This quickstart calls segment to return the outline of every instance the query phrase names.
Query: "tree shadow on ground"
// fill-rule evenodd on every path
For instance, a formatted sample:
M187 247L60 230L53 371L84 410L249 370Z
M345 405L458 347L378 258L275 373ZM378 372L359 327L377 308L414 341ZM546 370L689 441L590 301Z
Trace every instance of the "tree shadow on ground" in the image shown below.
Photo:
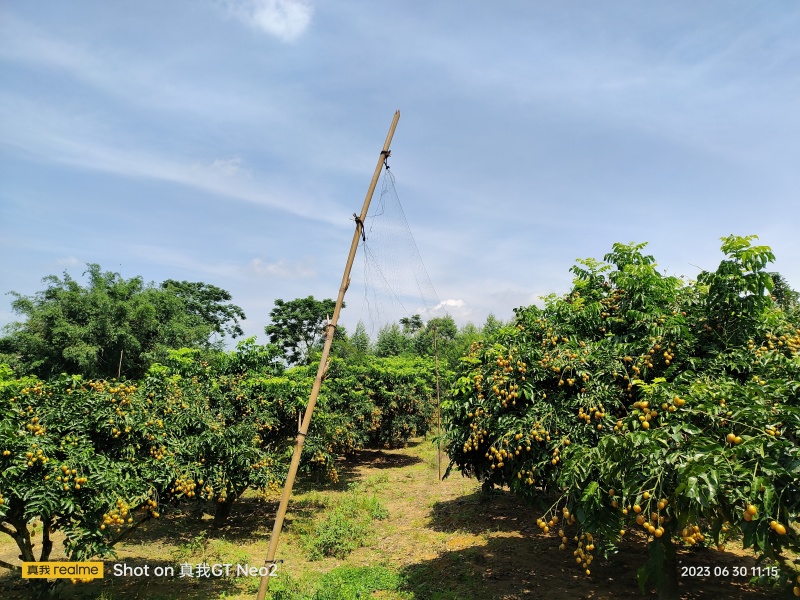
M151 519L129 534L123 542L127 545L149 545L167 542L171 545L178 545L192 542L199 536L204 536L210 539L224 539L233 543L246 544L263 538L262 529L271 527L277 508L277 501L272 502L253 497L243 497L235 502L230 517L224 526L216 528L213 524L214 504L209 502L183 503L177 506L167 506L162 509L162 516L158 519Z
M486 492L479 491L451 500L434 503L431 513L431 526L435 531L446 532L467 532L475 534L494 532L507 532L534 533L540 531L535 523L534 512L530 504L507 492L497 491Z
M368 466L377 469L390 469L407 467L424 462L420 458L409 454L391 453L386 452L380 449L363 449L356 452L349 456L343 461L343 465L349 471L357 471L359 468Z
M381 449L366 448L366 449L357 450L348 455L339 457L336 461L336 467L338 475L338 481L333 482L320 472L309 475L298 475L293 489L299 494L315 491L344 491L352 484L356 483L362 479L361 471L365 468L386 469L401 468L421 463L421 459L412 455L392 453L387 452ZM409 442L408 446L416 445L420 442Z
M623 543L618 553L607 560L598 557L590 566L591 575L587 576L582 566L573 561L574 544L570 543L565 551L559 551L557 538L543 535L513 535L492 537L485 545L471 546L447 552L435 558L410 565L402 570L406 590L417 598L431 600L484 600L488 599L519 600L525 599L568 600L582 599L601 600L656 598L658 593L651 589L642 594L637 586L636 571L647 559L645 546L635 541ZM746 578L681 578L681 599L688 600L751 599L780 598L779 592L749 586ZM730 553L708 550L703 552L681 553L680 559L685 566L709 566L755 564L753 560Z

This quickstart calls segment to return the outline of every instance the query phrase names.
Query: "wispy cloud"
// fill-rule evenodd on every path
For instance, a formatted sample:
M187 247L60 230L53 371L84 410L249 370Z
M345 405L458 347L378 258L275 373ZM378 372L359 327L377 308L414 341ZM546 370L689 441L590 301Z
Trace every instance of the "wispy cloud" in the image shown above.
M242 162L240 156L227 159L216 159L211 163L210 168L213 171L221 174L226 177L243 176L250 178L252 174L249 170L241 166Z
M158 265L165 266L178 270L220 278L227 277L236 272L242 270L242 265L230 262L213 263L197 259L182 252L166 246L144 244L132 245L128 250L129 255ZM185 275L176 275L180 277Z
M295 40L303 34L310 25L313 9L309 3L303 0L230 0L228 4L229 10L232 15L251 26L287 42Z
M312 267L303 262L294 262L283 259L271 262L267 262L259 258L254 258L248 265L248 271L252 272L261 277L275 277L287 279L298 279L314 277L317 273Z
M244 168L240 157L219 158L208 161L188 161L184 158L118 139L112 143L104 127L87 117L63 112L55 107L20 101L15 97L0 94L0 114L15 117L8 120L4 129L4 143L26 151L44 162L52 162L125 176L173 182L225 197L266 206L299 216L338 225L345 223L347 211L319 193L313 195L295 191L288 185L272 179L266 181Z
M317 273L310 259L294 261L283 258L271 261L260 258L254 258L248 262L228 261L213 262L198 259L194 257L166 246L139 244L129 248L129 254L163 265L186 271L219 278L245 280L252 280L254 275L260 278L271 277L286 279L305 279L315 277Z
M59 258L55 260L56 265L69 267L73 267L77 266L82 263L74 256L69 256L67 257Z

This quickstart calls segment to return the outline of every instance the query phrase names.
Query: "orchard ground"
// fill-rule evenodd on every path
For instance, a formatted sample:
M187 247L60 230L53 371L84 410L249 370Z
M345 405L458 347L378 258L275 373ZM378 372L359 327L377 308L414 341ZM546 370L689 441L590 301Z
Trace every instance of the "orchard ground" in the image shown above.
M628 539L611 560L596 559L588 578L574 562L571 551L559 551L556 537L542 534L535 522L546 507L529 506L505 492L483 495L479 483L455 472L443 482L437 482L436 450L431 441L417 438L404 448L390 450L362 450L342 462L338 484L301 480L297 484L277 554L282 561L271 589L299 589L298 598L319 597L337 572L345 578L378 569L395 577L370 597L387 600L594 599L643 598L636 584L636 570L645 557L642 540ZM119 559L106 561L106 579L90 583L64 586L62 599L117 600L143 598L151 600L231 598L254 599L259 577L194 579L112 576L113 564L172 566L178 574L181 563L222 563L263 565L277 503L246 497L236 503L229 526L213 530L210 515L197 511L187 515L167 509L159 520L146 523L118 547ZM317 517L355 482L367 493L374 493L388 511L388 517L374 522L373 533L364 545L342 560L333 557L311 562L302 543ZM776 591L750 586L745 577L713 576L714 568L755 567L754 555L731 547L723 551L708 549L681 552L681 567L711 567L711 577L681 577L681 597L689 599L777 598ZM9 600L28 598L28 592L17 574L0 573L0 596ZM14 563L18 552L10 537L0 539L0 559ZM62 538L56 536L53 560L63 559ZM643 597L655 597L654 591Z

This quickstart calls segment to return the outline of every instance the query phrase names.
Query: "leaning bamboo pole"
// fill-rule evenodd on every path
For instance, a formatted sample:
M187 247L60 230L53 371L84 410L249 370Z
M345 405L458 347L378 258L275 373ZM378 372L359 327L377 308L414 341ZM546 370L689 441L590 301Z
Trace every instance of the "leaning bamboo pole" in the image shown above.
M434 352L435 364L436 386L437 410L437 457L438 479L441 483L442 479L441 458L442 460L441 441L441 404L440 397L439 374L438 358L437 335L437 324L434 320Z
M356 216L356 226L332 318L328 321L325 341L317 372L303 419L298 432L293 455L277 513L264 565L270 567L274 564L278 541L285 517L304 443L323 378L325 374L329 354L345 293L350 283L350 274L359 241L363 234L364 223L375 188L386 159L390 153L389 148L400 114L399 109L395 113L363 204L360 216ZM257 600L264 600L269 587L269 574L261 577Z

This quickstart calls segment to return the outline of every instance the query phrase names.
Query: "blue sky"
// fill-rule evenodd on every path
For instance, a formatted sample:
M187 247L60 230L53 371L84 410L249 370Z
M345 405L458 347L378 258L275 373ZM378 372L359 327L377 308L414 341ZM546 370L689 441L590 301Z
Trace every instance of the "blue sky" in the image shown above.
M614 242L645 241L665 273L690 276L718 265L721 235L754 233L778 255L774 268L800 289L800 4L793 2L421 2L400 3L296 0L142 0L135 3L81 2L5 2L0 12L0 324L11 321L9 289L28 295L42 288L41 277L66 271L78 279L89 261L128 277L205 281L229 290L248 315L245 332L261 336L275 298L335 297L353 230L351 216L360 206L395 109L402 110L390 161L404 210L433 284L457 321L482 323L488 313L509 319L513 308L569 288L569 268L577 257L602 257ZM341 321L351 330L363 312L359 257Z

